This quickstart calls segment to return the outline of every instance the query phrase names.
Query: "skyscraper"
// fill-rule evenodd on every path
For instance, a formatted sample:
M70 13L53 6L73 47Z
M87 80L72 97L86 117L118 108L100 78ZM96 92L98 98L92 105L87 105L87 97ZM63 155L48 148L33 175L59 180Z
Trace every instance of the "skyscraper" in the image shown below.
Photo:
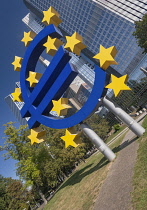
M71 61L76 67L79 73L79 74L73 82L66 93L65 97L70 98L70 103L72 103L76 109L80 109L83 102L87 99L93 85L95 75L93 70L95 61L90 57L98 52L100 43L105 47L109 47L114 44L119 51L116 59L119 64L120 65L111 67L107 70L111 73L111 70L117 77L121 74L130 73L130 79L137 79L146 76L140 71L140 67L146 68L146 55L142 55L142 50L137 46L135 38L131 35L134 29L134 21L139 20L146 11L147 5L144 1L135 1L132 3L129 1L119 1L112 1L72 0L69 1L65 0L41 0L24 0L24 2L30 11L22 20L31 30L37 34L46 26L41 21L43 17L42 11L47 10L51 5L58 11L63 22L59 26L64 35L72 35L76 31L82 35L84 42L87 46L88 49L83 50L82 56L77 56L71 52L72 57ZM15 104L12 100L12 96L10 94L5 100L11 107L11 108L22 124L21 119L16 112L21 108L17 106L17 101ZM41 63L46 67L50 64L46 59L40 58ZM109 97L113 96L113 91L109 91ZM88 86L84 86L86 82Z
M60 24L60 28L67 34L72 35L75 31L82 35L84 43L90 51L94 54L98 52L100 43L106 48L113 45L117 47L118 53L116 57L116 61L120 64L112 67L122 74L128 73L129 74L131 73L138 63L144 56L140 47L137 46L136 40L132 35L134 28L134 21L139 20L147 11L147 5L146 0L137 0L133 1L125 0L122 1L116 0L111 1L107 0L43 0L24 0L24 2L31 12L35 14L41 20L43 16L42 11L47 10L51 5L58 11L63 22Z
M15 102L13 101L13 97L10 93L9 95L5 97L5 101L16 118L21 125L23 125L27 124L27 118L22 118L20 112L20 111L22 108L24 104L24 102ZM20 88L20 83L18 82L16 82L15 86L16 88Z

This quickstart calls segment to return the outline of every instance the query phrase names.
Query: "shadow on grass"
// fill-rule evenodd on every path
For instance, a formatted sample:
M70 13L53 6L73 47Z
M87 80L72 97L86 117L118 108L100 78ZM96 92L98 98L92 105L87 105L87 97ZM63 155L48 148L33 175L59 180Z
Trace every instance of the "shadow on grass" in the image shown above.
M67 186L73 185L78 183L85 177L98 170L109 163L109 162L104 156L99 162L98 164L93 167L91 166L94 164L90 164L86 166L80 170L79 170L66 181L59 189L59 190ZM112 149L113 152L116 153L117 153L134 142L139 137L134 137L136 138L133 138L130 142L129 139L125 141L125 142L118 146ZM88 170L86 169L91 168Z
M99 162L98 164L93 167L92 166L93 164L86 165L85 167L75 172L75 174L74 174L62 185L59 188L56 192L57 192L64 188L65 187L73 185L78 183L81 182L82 179L87 176L96 171L100 169L104 166L108 164L109 162L104 156ZM135 141L136 141L138 137L136 137L131 140L129 140L129 139L124 142L120 145L112 149L113 152L116 153L117 153L134 142ZM91 168L88 170L86 169Z
M73 185L79 183L82 179L88 175L89 175L94 172L98 170L109 163L109 162L104 156L97 165L91 168L91 166L94 164L90 164L86 166L80 170L79 170L73 175L61 186L59 190L61 190L63 188L67 186ZM84 171L89 168L90 168L88 171Z
M129 140L127 140L117 147L116 147L112 150L115 154L116 153L120 151L131 144L139 138L137 137L136 137L131 140L127 139Z

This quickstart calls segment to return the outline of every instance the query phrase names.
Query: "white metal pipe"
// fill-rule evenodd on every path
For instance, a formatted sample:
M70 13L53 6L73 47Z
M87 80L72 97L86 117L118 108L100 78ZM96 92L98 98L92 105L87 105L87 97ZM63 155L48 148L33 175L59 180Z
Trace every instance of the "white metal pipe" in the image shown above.
M88 125L84 123L81 123L80 126L83 132L89 139L99 150L109 161L113 161L114 160L116 156L111 150L103 141Z
M145 129L131 117L117 105L112 102L105 97L102 100L103 105L107 108L116 116L125 124L129 127L129 129L133 131L138 137L142 136L145 131Z

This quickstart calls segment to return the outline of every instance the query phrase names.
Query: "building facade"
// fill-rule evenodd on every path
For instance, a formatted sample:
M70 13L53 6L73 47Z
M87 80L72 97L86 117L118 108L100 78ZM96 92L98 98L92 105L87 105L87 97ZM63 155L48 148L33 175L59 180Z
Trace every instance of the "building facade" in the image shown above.
M43 18L42 10L47 10L51 4L59 13L63 22L59 25L63 33L71 35L75 31L82 35L84 42L89 49L89 53L93 52L93 54L98 52L99 46L101 43L104 47L108 47L114 44L119 51L116 57L116 59L119 64L118 66L116 65L112 67L115 69L110 69L110 73L116 69L115 76L121 76L119 75L129 73L129 80L136 80L139 82L141 78L145 77L145 75L140 69L140 67L147 68L147 55L142 54L142 51L137 45L135 37L132 34L134 30L134 21L139 20L147 10L147 5L146 1L135 1L131 2L127 0L121 1L100 1L82 0L66 1L61 0L55 1L49 0L43 1L37 0L24 0L26 6L34 13L28 14L33 17L26 25L35 32L34 26L41 30L43 25L41 22L42 16ZM72 54L71 62L76 66L79 72L79 76L80 78L76 80L76 85L72 85L72 90L68 92L71 97L73 93L77 94L77 84L79 86L85 82L91 87L92 87L94 80L93 63L90 58L89 60L87 55L83 54L80 58ZM108 90L108 94L110 98L113 96L113 91ZM33 23L34 19L36 22L32 28L31 26L31 20ZM26 23L25 19L28 15L22 20ZM124 108L127 104L124 103ZM34 16L35 13L38 16Z
M116 46L118 53L116 57L116 60L119 64L112 67L116 70L121 74L131 73L138 63L144 56L140 47L137 46L136 40L132 35L134 28L134 22L140 19L147 11L147 4L146 0L141 0L135 1L125 0L123 1L115 0L110 1L108 0L48 0L24 0L24 2L29 9L41 20L43 16L42 11L47 10L52 5L59 13L62 20L60 27L64 32L71 36L75 31L79 33L83 38L83 42L87 47L93 54L97 54L99 49L99 45L101 44L105 47Z
M108 69L109 73L113 72L117 76L128 73L130 76L130 80L141 80L145 75L140 69L140 67L147 68L147 55L143 55L142 50L138 47L135 39L132 35L134 28L134 21L139 20L146 11L147 5L144 1L134 1L133 3L130 1L123 1L81 0L30 0L24 0L24 2L30 11L22 20L28 27L31 30L38 34L45 26L41 21L43 17L42 11L47 10L51 5L58 11L63 22L60 24L60 28L64 35L71 35L76 31L83 37L84 43L87 47L89 56L87 55L87 51L83 52L80 57L75 55L76 54L71 53L72 58L71 63L75 65L79 73L65 94L70 100L71 105L73 105L73 110L69 109L69 115L73 114L77 110L79 110L87 99L91 91L94 81L95 75L93 70L94 68L94 61L87 57L90 57L98 52L100 43L106 48L115 45L118 50L116 61L120 64ZM5 98L5 100L22 125L28 121L22 119L19 112L23 105L23 103L15 102L12 101L12 96L10 95ZM125 101L122 108L128 107L128 102L130 98L129 92L125 97ZM49 61L40 56L41 63L46 67L49 65ZM113 91L108 90L108 96L110 99L113 95ZM143 86L141 94L147 87ZM103 113L104 108L100 111ZM86 82L86 88L84 87ZM108 113L108 110L104 111Z
M9 95L5 97L5 101L14 115L15 117L21 125L26 125L27 123L27 119L29 118L22 118L20 112L20 111L22 108L24 104L24 102L15 102L13 101L13 97L10 93ZM20 88L20 83L18 82L15 83L15 88Z

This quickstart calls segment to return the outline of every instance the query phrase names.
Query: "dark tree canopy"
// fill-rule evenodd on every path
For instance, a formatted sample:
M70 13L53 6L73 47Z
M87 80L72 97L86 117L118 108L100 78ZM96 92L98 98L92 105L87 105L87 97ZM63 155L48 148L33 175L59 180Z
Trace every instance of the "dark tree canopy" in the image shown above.
M5 125L5 139L6 137L5 145L5 149L8 151L5 154L6 159L11 157L17 161L17 174L21 179L25 180L26 186L34 186L42 198L43 199L41 192L45 193L49 190L57 186L64 178L66 176L71 172L75 165L75 162L80 161L84 156L86 151L84 148L84 143L80 146L75 149L71 146L66 149L65 150L64 143L59 137L64 135L64 130L57 130L49 128L42 126L42 128L46 130L46 141L45 141L38 145L39 144L30 145L30 141L27 137L30 132L25 126L21 126L18 129L14 127L13 123L9 123Z
M93 148L93 144L89 142L83 134L82 137L83 143L76 148L71 147L65 148L63 140L59 138L65 134L65 130L61 129L52 129L41 125L41 129L46 130L46 140L40 144L36 144L30 145L30 140L27 138L30 132L26 126L21 126L17 129L12 122L5 124L5 146L4 149L8 152L4 155L6 159L11 158L15 159L17 162L16 168L17 174L22 180L25 180L25 186L31 186L41 197L44 202L46 202L45 197L46 193L55 189L62 183L66 176L68 176L75 168L79 162L84 161L85 154L91 149ZM110 129L107 120L102 120L101 124L97 124L98 116L94 116L88 120L88 121L94 130L103 138L106 136ZM16 183L18 188L19 183ZM13 188L15 187L13 184Z
M29 201L31 205L34 205L34 203L32 191L28 191L27 189L23 188L23 183L19 180L15 180L11 178L6 178L1 175L0 176L0 210L20 210L24 209L28 210L29 208L29 204L28 206L27 201Z
M136 37L138 45L143 49L144 49L144 53L147 53L147 12L142 18L142 20L138 21L135 22L135 29L136 29L134 33L132 34Z

